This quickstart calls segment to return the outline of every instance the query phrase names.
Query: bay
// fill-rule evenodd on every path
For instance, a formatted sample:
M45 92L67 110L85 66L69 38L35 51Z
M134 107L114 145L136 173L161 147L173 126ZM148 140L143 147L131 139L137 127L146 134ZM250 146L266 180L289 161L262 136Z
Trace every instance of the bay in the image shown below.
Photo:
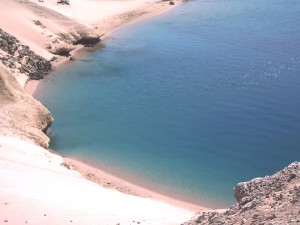
M236 183L273 173L294 161L300 159L299 142L300 132L300 107L299 102L300 86L300 5L299 1L268 0L264 1L252 0L226 0L204 1L199 0L187 2L165 14L126 27L112 34L110 38L103 42L103 48L77 60L74 64L57 71L41 82L42 90L34 96L49 108L55 119L50 135L52 148L64 155L78 157L133 182L166 195L197 204L215 207L224 207L234 203L233 188Z

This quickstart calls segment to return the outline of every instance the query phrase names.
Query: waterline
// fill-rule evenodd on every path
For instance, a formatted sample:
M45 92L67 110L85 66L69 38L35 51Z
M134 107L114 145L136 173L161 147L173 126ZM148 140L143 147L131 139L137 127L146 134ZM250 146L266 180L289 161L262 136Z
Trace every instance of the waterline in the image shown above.
M294 3L293 8L280 1L240 1L236 0L229 3L221 1L198 1L190 2L171 12L149 21L133 25L117 32L109 40L105 41L105 48L91 54L71 67L63 69L53 76L44 81L43 90L37 97L50 109L56 120L51 132L52 148L63 154L83 158L146 187L176 196L180 196L183 200L198 204L205 202L212 205L226 206L234 202L232 188L238 182L273 173L291 162L300 158L298 139L300 132L300 109L298 105L299 88L299 45L297 37L300 33L297 25L289 22L298 18L299 3Z

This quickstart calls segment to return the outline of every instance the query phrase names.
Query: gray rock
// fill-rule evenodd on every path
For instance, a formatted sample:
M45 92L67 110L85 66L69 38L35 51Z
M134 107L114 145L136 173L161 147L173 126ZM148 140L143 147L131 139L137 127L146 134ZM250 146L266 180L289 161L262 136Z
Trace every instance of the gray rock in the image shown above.
M247 225L254 224L284 224L299 225L300 201L300 162L294 162L287 167L271 176L267 176L263 178L257 178L247 182L242 182L236 185L234 189L234 193L237 203L225 211L221 212L214 211L198 213L192 220L183 224L186 225L214 225L218 224L227 225L234 225L243 224Z
M53 69L51 63L40 56L36 55L33 51L31 51L29 47L21 44L15 37L7 33L0 28L0 49L7 53L6 57L1 57L2 63L12 69L18 68L19 72L24 74L35 80L43 78L46 75Z

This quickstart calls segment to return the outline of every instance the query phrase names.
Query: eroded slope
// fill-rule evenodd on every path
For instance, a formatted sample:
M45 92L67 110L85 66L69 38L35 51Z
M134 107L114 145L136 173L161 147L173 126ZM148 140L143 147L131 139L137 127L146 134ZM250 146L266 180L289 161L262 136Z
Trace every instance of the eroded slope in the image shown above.
M44 133L53 121L53 119L48 111L41 103L37 101L22 88L21 87L14 76L0 63L0 135L16 137L20 138L24 140L32 141L37 144L43 147L48 147L49 139Z

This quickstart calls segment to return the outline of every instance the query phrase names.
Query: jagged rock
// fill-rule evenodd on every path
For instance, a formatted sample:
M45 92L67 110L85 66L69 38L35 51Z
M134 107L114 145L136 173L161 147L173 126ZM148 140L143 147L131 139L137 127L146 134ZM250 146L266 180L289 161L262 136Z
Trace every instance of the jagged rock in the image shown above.
M170 1L169 3L170 5L174 5L176 4L172 1Z
M13 69L18 68L19 72L29 76L30 79L41 79L52 70L52 66L50 62L41 57L37 55L32 51L31 51L29 47L21 44L15 37L7 33L0 28L0 49L7 53L7 55L0 57L0 59L4 65L8 66L9 68Z
M223 212L212 211L208 212L202 212L198 214L190 221L183 225L215 225L219 224L226 225L234 225L243 224L247 225L274 224L279 224L300 225L300 219L299 215L300 211L300 162L294 162L287 167L271 176L267 176L263 178L257 178L247 182L242 182L236 185L234 189L235 197L237 199L237 203L225 211Z

